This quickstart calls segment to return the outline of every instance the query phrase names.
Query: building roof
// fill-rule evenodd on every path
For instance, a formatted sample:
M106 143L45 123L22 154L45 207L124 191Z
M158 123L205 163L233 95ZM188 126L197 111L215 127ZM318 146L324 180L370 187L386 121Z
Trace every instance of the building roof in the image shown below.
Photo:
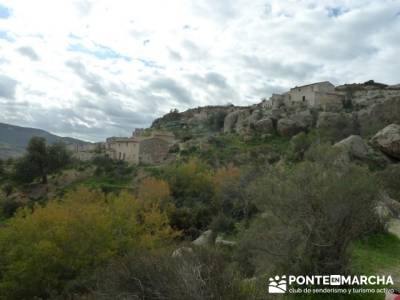
M293 88L291 88L291 90L293 89L307 87L307 86L311 86L316 85L323 84L327 83L333 86L334 86L331 82L327 81L320 81L322 82L318 82L305 85L300 86L296 86Z
M107 143L111 143L126 142L138 143L139 142L137 138L129 138L119 137L115 137L113 138L109 138L107 139Z

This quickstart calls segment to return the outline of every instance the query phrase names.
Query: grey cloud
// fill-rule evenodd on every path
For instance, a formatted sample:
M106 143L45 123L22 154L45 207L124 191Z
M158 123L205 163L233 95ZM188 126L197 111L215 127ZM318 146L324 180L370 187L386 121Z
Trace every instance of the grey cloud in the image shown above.
M179 52L174 51L170 49L169 50L169 55L170 59L177 61L181 61L182 60L182 56L179 53Z
M226 88L227 86L226 78L222 75L214 72L210 72L206 74L205 79L207 83L221 88Z
M202 76L195 74L191 74L187 75L187 78L193 83L201 87L202 88L207 88L208 86L212 86L217 87L221 89L224 89L231 88L228 84L225 77L222 75L218 73L214 72L209 72Z
M194 60L203 60L209 57L209 51L208 53L207 49L203 49L197 45L193 42L189 40L185 39L182 43L183 48L185 48L187 52L189 57Z
M16 89L18 82L12 78L9 77L4 75L0 75L0 98L13 99L15 99Z
M41 59L40 58L33 48L28 46L24 46L17 49L18 52L22 55L27 57L33 61L37 61Z
M66 61L66 66L70 67L75 73L77 75L84 81L84 85L87 90L99 96L103 96L107 95L107 90L103 86L101 83L102 81L101 77L92 73L90 73L82 63L78 61Z
M257 70L261 72L265 75L270 77L272 76L280 78L289 78L299 80L303 80L319 70L323 66L311 63L301 62L288 64L277 61L271 60L267 58L262 58L254 56L243 56L244 65L249 68Z
M166 92L167 93L178 102L185 103L183 104L188 104L193 103L193 101L191 93L172 79L168 78L160 78L151 82L148 88L151 90L158 91Z
M236 5L238 1L224 0L217 0L219 1L211 0L204 0L202 1L197 1L193 3L193 9L195 14L211 19L219 23L224 23L236 17L240 11L240 7Z

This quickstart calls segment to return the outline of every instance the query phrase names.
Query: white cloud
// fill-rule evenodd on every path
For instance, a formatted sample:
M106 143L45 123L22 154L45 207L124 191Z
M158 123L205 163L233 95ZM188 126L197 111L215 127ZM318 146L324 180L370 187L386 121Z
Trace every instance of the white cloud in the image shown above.
M134 126L149 126L153 119L176 107L182 110L193 106L232 103L243 105L256 102L261 98L298 84L329 79L335 84L364 81L371 79L392 84L397 83L400 64L398 57L400 26L400 0L368 0L255 0L250 2L242 0L168 0L127 1L121 0L89 0L51 1L2 0L0 4L9 9L10 15L0 19L0 73L7 97L0 101L0 121L41 127L59 134L97 140L110 135L129 134Z

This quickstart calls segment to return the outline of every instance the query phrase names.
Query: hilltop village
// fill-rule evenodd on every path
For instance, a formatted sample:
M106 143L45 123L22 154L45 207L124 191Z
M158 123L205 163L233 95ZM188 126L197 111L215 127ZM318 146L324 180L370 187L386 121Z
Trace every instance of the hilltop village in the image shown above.
M92 159L95 155L101 153L105 154L112 159L125 161L134 164L157 164L162 162L166 157L170 147L175 141L174 133L155 131L147 131L143 129L135 129L131 137L113 137L107 138L105 142L100 143L68 146L69 150L71 150L76 158L85 161Z
M97 154L102 153L115 160L120 160L135 164L159 164L167 159L171 148L186 150L193 146L198 146L204 144L204 137L216 131L226 134L235 133L245 137L250 137L256 134L268 135L273 134L289 137L293 136L300 132L307 132L313 128L322 129L341 128L344 137L352 134L367 135L396 121L397 102L392 99L400 94L400 85L391 86L375 82L371 80L362 84L347 84L335 87L330 81L325 81L294 87L282 94L274 94L268 99L262 99L260 103L244 107L230 105L201 107L188 110L182 113L173 111L154 121L150 129L135 129L131 137L108 137L105 142L85 145L68 145L69 149L73 152L75 157L85 161L92 159ZM181 133L191 131L190 138ZM211 122L216 124L210 127Z

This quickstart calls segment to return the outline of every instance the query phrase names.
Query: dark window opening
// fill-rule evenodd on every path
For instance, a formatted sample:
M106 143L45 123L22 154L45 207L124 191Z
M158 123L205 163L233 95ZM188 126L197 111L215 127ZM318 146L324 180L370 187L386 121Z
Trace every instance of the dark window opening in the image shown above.
M305 96L303 96L302 99L303 103L306 99Z

